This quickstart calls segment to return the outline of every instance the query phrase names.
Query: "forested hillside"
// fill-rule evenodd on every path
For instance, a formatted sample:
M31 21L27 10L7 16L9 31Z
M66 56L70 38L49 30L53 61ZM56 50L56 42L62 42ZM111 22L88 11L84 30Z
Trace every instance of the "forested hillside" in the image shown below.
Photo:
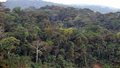
M41 7L40 9L32 8L28 8L23 10L19 7L17 7L12 10L5 8L1 5L0 6L0 68L97 68L94 66L98 66L101 68L120 68L120 12L104 14L98 13L100 12L95 12L89 9L76 9L71 7L63 8L65 7L53 6L49 6Z

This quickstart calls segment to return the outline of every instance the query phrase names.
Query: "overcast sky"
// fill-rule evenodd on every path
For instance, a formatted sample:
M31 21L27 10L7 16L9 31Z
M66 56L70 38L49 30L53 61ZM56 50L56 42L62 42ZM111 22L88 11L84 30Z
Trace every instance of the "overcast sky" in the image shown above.
M115 8L119 8L120 10L120 0L43 0L45 1L57 3L71 5L71 4L80 5L97 5L110 7ZM7 1L5 0L0 0L0 1L4 2L2 1Z
M5 2L7 0L0 0L0 2Z

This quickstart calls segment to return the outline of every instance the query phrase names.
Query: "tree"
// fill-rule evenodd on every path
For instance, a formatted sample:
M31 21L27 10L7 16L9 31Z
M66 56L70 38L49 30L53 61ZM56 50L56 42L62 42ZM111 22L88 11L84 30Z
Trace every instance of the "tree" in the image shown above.
M4 26L5 22L5 11L3 6L1 2L0 4L0 39L4 36L3 31L4 33L4 28L5 24Z
M7 37L9 38L5 38L0 41L1 45L1 49L6 51L8 56L10 55L12 49L15 49L15 47L17 44L18 46L20 41L14 37Z
M75 44L72 42L67 42L69 43L68 48L68 50L66 54L67 59L72 61L73 63L74 61L74 55L75 49L74 51L75 47Z
M20 15L22 11L21 8L22 7L17 7L12 10L15 14L16 13Z
M29 35L28 30L24 27L20 25L16 27L17 28L13 30L15 30L14 33L15 37L16 37L22 41L25 42L28 40L26 39Z
M40 52L40 56L42 54L41 49L41 39L39 39L37 40L32 42L32 47L34 47L36 51L36 63L38 63L39 57L38 59L39 55Z

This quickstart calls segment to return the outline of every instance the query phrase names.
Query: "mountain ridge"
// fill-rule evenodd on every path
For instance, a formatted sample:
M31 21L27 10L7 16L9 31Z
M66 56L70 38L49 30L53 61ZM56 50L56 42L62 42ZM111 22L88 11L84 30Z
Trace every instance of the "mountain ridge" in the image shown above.
M94 5L68 5L60 4L49 2L48 2L41 0L9 0L5 2L4 5L9 8L12 9L15 7L17 7L28 8L32 6L36 8L40 8L47 5L51 6L52 5L61 6L68 7L81 8L88 8L94 11L97 11L103 13L116 12L120 10L120 9L117 9L104 6Z

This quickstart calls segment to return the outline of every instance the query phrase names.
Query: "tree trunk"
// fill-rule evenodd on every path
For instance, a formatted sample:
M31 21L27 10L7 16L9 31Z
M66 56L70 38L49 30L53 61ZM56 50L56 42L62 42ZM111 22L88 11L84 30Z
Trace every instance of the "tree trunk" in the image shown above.
M36 52L36 63L38 63L38 47L37 45Z

